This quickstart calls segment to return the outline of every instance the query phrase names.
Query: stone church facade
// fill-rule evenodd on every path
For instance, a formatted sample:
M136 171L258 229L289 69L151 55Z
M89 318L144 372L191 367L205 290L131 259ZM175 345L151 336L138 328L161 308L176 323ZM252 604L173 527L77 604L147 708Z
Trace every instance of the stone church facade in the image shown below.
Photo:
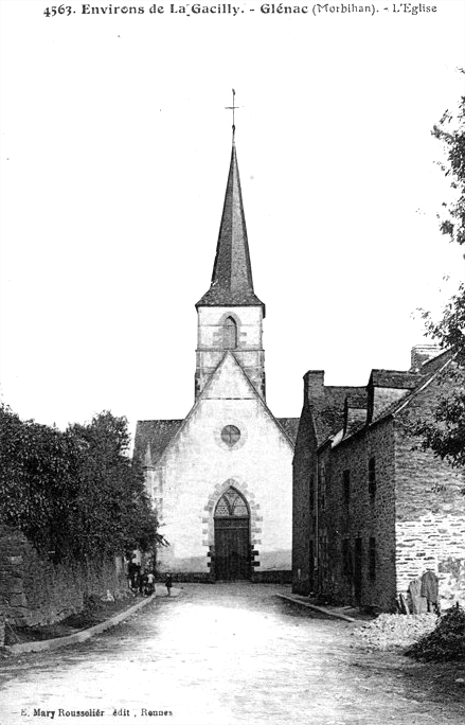
M161 420L139 421L136 428L135 455L143 463L147 488L157 512L162 533L170 544L159 551L158 566L160 571L173 573L177 579L204 581L229 580L288 581L291 575L292 523L292 462L298 419L276 419L266 405L265 365L263 343L263 325L265 306L254 292L248 241L236 150L234 142L210 290L196 304L198 319L194 405L184 420Z

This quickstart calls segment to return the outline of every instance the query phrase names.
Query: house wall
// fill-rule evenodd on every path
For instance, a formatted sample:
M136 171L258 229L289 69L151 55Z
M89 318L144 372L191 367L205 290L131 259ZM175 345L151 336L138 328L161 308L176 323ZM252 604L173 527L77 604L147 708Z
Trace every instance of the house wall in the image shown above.
M311 532L310 536L315 553L316 563L314 567L313 576L316 591L323 597L333 597L335 593L334 585L335 581L334 561L336 537L331 534L334 523L332 516L334 510L331 498L331 466L332 462L331 451L331 445L327 444L319 451L317 469L316 496L316 507L315 514L311 519Z
M18 626L30 626L51 624L83 609L88 595L105 596L108 589L116 599L128 595L128 586L121 559L89 563L87 566L73 561L64 562L57 565L43 558L21 532L5 527L0 527L0 613L4 614L6 621Z
M430 567L436 571L440 580L440 592L444 602L465 601L465 483L463 473L421 448L421 439L412 435L411 426L420 420L432 420L437 404L453 384L450 380L445 384L435 377L422 389L417 390L404 409L366 426L351 436L338 442L339 435L319 449L312 435L313 413L326 415L322 371L311 371L305 377L315 408L304 405L294 461L293 589L306 595L312 589L322 597L333 601L377 607L390 612L399 592L406 593L410 582L419 577ZM369 388L368 402L370 410L376 402L376 410L410 395L408 390ZM310 474L318 466L318 515L310 515L308 503ZM360 587L356 587L355 552L357 538L361 541ZM376 494L369 493L369 459L375 460ZM350 498L347 504L344 499L344 471L350 472ZM318 563L312 579L309 551L312 547ZM376 544L370 556L370 540Z
M297 437L293 462L293 524L292 547L292 579L293 591L300 594L307 595L314 589L315 583L313 577L315 547L311 545L314 539L316 504L316 489L318 472L316 450L316 440L308 406L304 406L302 413ZM311 501L311 488L313 476L313 495Z
M394 476L394 446L391 420L387 420L378 426L366 429L362 435L355 436L333 448L327 465L326 510L320 517L320 528L325 529L328 541L328 573L326 579L326 589L321 592L338 601L390 610L394 603L396 592L395 553L395 509L393 480ZM375 459L376 491L374 495L369 494L369 458ZM361 539L360 588L356 586L356 539ZM346 501L344 477L347 470L349 474L350 497ZM370 565L370 539L374 541L374 567Z
M465 499L463 492L465 484L463 473L437 458L432 453L421 449L421 440L410 435L409 426L420 419L430 417L444 392L444 387L435 382L415 397L407 409L399 416L396 426L396 487L397 509L396 533L397 547L397 586L399 591L406 592L411 581L421 576L430 567L438 574L440 581L440 593L444 602L465 601Z

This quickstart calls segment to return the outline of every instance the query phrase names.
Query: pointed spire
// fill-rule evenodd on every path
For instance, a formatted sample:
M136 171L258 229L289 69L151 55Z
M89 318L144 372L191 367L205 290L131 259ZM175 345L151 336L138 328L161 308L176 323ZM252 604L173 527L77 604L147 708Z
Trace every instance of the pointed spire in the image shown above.
M263 303L254 294L246 225L242 197L236 149L233 138L232 153L224 204L210 289L195 306L252 306L261 305L265 311Z

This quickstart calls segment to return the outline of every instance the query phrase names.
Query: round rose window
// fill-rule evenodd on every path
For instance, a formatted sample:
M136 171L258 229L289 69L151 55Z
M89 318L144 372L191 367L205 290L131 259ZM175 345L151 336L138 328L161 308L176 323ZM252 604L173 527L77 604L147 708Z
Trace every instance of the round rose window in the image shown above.
M241 432L236 426L232 425L227 425L222 429L221 434L222 439L228 446L233 447L239 440L241 436Z

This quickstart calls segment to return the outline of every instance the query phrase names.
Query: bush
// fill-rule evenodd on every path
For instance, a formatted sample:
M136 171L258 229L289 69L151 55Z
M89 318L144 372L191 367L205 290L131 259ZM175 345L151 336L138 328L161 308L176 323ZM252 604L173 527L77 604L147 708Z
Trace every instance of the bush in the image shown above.
M458 605L447 612L440 618L436 627L430 634L423 637L417 642L407 649L405 654L419 660L439 662L443 661L460 660L465 660L465 610Z
M127 420L105 412L95 416L89 424L69 426L65 432L30 421L23 421L6 406L0 404L0 521L23 532L42 554L52 557L55 562L69 557L82 561L138 548L145 552L163 539L157 532L157 520L145 489L143 473L139 465L130 459L128 454L130 441Z

